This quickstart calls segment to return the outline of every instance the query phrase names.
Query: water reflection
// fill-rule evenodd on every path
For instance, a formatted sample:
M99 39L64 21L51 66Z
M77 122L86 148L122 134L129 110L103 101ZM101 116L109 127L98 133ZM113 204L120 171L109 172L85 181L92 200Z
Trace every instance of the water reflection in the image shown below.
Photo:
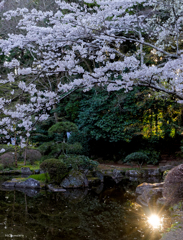
M134 202L134 196L133 192L136 186L128 182L116 185L112 183L105 187L102 185L89 190L84 189L76 190L69 190L64 193L54 193L43 191L36 195L25 192L13 191L2 191L0 195L0 238L5 239L17 239L18 234L20 239L53 240L61 239L64 240L123 240L127 239L130 240L158 240L161 236L159 232L154 230L150 227L143 209Z
M162 218L155 214L152 214L152 216L151 214L149 218L148 216L148 221L150 225L154 228L160 228L162 225Z

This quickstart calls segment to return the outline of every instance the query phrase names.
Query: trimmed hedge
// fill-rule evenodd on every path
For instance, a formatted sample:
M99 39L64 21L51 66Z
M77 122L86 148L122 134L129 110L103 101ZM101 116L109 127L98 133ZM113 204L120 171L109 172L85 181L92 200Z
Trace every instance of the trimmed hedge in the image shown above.
M96 161L92 160L86 156L82 155L75 155L69 154L71 155L61 155L60 157L61 161L63 161L69 169L70 168L77 170L85 170L87 169L92 171L92 170L96 169L99 163Z
M144 153L140 152L134 152L126 156L124 160L122 161L126 162L130 162L135 161L139 164L141 164L145 162L148 162L149 160L148 156Z
M43 171L48 172L48 173L50 177L50 181L56 183L60 184L62 180L68 173L68 169L65 163L64 163L60 160L52 158L46 160L41 163L40 167Z

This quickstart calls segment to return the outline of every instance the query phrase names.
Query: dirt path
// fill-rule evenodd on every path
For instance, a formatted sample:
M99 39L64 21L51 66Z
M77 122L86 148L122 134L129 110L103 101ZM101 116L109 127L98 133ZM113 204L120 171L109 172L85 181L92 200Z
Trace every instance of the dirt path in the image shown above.
M114 164L106 163L105 164L103 163L98 165L99 169L104 170L115 169L113 168L121 170L124 169L137 169L137 168L139 169L141 168L137 165L132 166L121 164L120 164L112 163ZM158 164L157 166L149 165L143 165L141 169L155 169L159 168Z

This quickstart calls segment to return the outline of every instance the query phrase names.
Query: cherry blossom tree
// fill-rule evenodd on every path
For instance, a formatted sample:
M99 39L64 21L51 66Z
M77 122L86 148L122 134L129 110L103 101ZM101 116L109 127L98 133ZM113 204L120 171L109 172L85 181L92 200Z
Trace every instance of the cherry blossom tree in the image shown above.
M59 101L77 88L82 88L86 91L97 85L104 87L109 91L116 91L123 88L129 91L135 86L144 86L149 87L162 96L173 95L178 101L183 102L183 44L182 40L183 30L183 9L181 0L103 0L67 1L55 0L59 8L55 11L43 11L35 9L19 8L5 12L1 21L10 21L14 18L19 20L17 26L18 31L9 33L7 37L0 38L1 55L4 59L2 68L7 70L2 73L0 81L1 87L9 86L8 92L0 98L1 122L0 133L10 138L8 131L16 132L20 135L29 136L37 121L42 121L48 118L50 109L54 108ZM30 61L22 61L25 53L29 55ZM8 57L15 51L13 60ZM22 142L25 142L25 137L22 137ZM23 132L17 129L24 128ZM4 7L2 1L0 7Z

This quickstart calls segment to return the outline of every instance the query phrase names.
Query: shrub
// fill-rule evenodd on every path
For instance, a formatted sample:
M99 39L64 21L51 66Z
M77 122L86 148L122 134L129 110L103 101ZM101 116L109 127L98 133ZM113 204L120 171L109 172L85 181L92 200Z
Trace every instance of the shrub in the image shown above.
M60 183L63 178L68 174L68 169L65 163L64 163L60 160L52 158L46 160L41 163L40 168L49 174L51 182Z
M145 153L141 152L134 152L126 156L124 160L122 161L126 162L130 162L135 161L139 164L141 165L145 162L148 162L149 158L148 157Z
M27 159L30 163L32 165L36 162L34 161L40 160L42 156L40 152L38 150L32 149L27 149L26 152L26 157ZM22 157L24 157L24 153L23 151Z
M39 146L39 150L42 154L47 155L51 153L53 150L54 153L58 151L56 147L54 146L56 145L54 141L49 141L51 142L46 142L44 143Z
M1 155L0 160L0 162L3 166L5 168L13 167L14 165L14 154L10 152L6 152L8 153L3 153L5 154Z
M90 152L90 145L89 147L90 136L83 132L79 131L77 132L72 132L71 135L68 140L68 143L73 144L77 142L79 142L81 144L82 148L83 149L81 149L77 152L74 153L77 154L86 155L88 156Z
M91 170L96 169L96 167L97 167L99 163L96 161L90 159L86 156L82 155L61 155L60 158L66 165L67 167L71 167L76 170L86 169Z
M81 144L77 142L73 144L66 143L62 142L63 143L57 143L53 141L49 142L47 142L42 144L39 148L39 149L44 155L48 155L50 159L51 156L55 156L62 150L63 150L62 152L70 153L73 154L73 153L76 154L80 153L81 149L82 149L82 145Z
M150 150L142 150L138 151L141 152L147 155L148 159L147 163L150 164L155 164L153 165L158 164L160 157L160 152L157 151L153 149L148 149Z

